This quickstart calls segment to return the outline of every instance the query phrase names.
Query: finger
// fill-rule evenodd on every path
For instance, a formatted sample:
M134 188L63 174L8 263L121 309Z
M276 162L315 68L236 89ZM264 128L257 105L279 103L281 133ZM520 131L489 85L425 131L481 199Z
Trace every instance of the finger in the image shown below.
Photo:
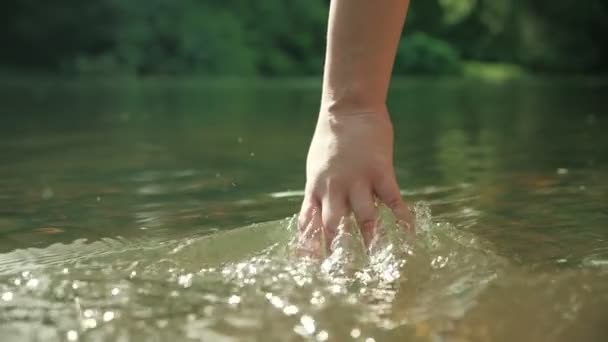
M325 254L325 247L323 244L323 234L321 214L320 210L317 208L313 208L310 220L306 226L301 229L297 242L296 249L297 254L301 256L305 256L317 258L323 257Z
M397 223L401 225L410 232L415 232L413 216L408 206L402 200L399 187L394 176L384 178L375 185L375 192L381 201L391 209L398 221Z
M301 209L298 216L298 227L300 231L305 230L311 221L313 217L315 211L320 212L320 206L317 200L313 199L312 197L306 196L302 203Z
M336 234L338 226L342 218L347 215L347 208L345 196L338 194L330 195L332 194L327 194L322 201L322 205L321 212L326 241L328 248L331 244Z
M365 243L367 247L373 236L375 229L377 218L377 209L374 203L374 197L371 189L363 185L359 185L353 187L350 193L349 200L350 206L355 216Z

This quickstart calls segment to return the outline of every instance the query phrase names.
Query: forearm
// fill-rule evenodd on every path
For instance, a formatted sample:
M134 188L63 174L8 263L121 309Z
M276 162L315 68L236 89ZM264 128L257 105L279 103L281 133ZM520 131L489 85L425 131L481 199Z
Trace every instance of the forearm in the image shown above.
M306 170L307 180L298 222L304 241L313 238L320 228L327 243L325 247L330 248L336 234L347 226L339 224L342 219L354 214L365 241L368 246L378 225L377 199L392 209L398 224L413 232L413 217L401 198L400 189L394 174L393 159L393 130L385 104L395 55L409 0L332 0L328 26L326 59L325 64L321 109L309 150Z
M321 112L333 113L384 112L388 88L397 47L408 5L410 0L331 0L327 37L327 45L321 107Z

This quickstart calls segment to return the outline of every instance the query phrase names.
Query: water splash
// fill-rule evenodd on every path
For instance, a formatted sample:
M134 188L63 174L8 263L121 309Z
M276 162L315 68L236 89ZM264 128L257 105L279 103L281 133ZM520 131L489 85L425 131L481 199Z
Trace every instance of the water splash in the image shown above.
M4 271L0 273L0 331L7 341L24 339L54 341L74 340L101 341L127 340L132 341L167 340L269 341L379 340L424 340L449 336L474 336L470 327L481 324L476 315L480 312L488 314L505 310L504 302L496 301L491 291L501 292L507 273L510 287L519 287L522 295L530 279L512 275L512 268L507 261L494 253L491 245L445 222L433 221L428 205L418 204L414 209L418 232L414 238L398 226L388 210L381 209L381 222L376 236L367 248L352 218L343 221L327 255L302 255L301 250L313 251L319 246L298 238L295 218L255 225L227 232L172 241L123 241L55 246L35 252L17 251L0 256ZM556 299L576 295L566 311L566 305L547 318L556 322L565 313L576 315L583 310L584 302L579 291L565 290L545 298ZM501 331L491 326L484 332L490 336ZM590 287L585 292L595 294L603 288ZM533 289L547 284L549 280L538 280ZM21 260L23 254L35 255Z

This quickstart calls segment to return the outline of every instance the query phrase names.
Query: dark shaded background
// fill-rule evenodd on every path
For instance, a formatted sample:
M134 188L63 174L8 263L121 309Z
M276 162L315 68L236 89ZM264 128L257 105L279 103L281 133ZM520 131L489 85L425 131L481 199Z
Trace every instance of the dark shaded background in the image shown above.
M0 70L4 73L41 72L113 74L188 74L223 76L291 76L316 75L321 74L328 4L327 0L226 0L222 1L200 0L98 0L92 1L70 0L43 1L37 0L10 0L0 3L0 42L3 48L0 57ZM501 66L548 73L594 73L608 70L605 61L608 56L608 2L600 0L413 0L395 66L396 73L462 74L480 64L470 62L497 63Z

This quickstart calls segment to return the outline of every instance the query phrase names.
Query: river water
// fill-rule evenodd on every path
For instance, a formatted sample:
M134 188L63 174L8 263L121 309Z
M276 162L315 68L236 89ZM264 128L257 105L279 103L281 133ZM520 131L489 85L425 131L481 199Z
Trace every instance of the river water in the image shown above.
M415 79L394 81L389 102L396 132L395 165L404 198L416 205L417 237L404 236L385 212L384 228L369 250L364 250L353 227L345 227L332 252L320 260L301 256L293 222L302 197L305 157L318 105L318 82L302 80L240 82L234 81L212 82L185 79L107 80L12 79L0 82L0 328L2 341L596 341L608 339L608 111L608 82L596 79L536 79L507 82Z

